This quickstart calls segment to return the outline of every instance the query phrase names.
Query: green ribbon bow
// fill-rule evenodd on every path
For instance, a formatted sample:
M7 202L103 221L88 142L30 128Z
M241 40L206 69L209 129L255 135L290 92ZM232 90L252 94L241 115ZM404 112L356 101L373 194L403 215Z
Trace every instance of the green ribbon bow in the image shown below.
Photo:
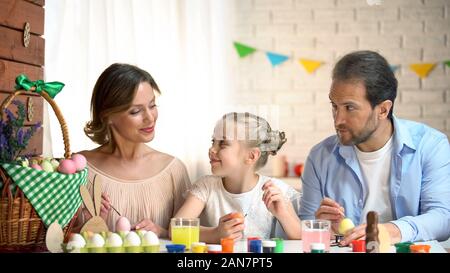
M65 85L64 83L58 82L47 82L47 83L42 80L32 81L30 81L26 75L22 74L20 74L20 75L16 77L16 90L21 89L29 90L33 87L36 87L34 91L35 92L40 93L43 91L47 93L52 99L62 90Z

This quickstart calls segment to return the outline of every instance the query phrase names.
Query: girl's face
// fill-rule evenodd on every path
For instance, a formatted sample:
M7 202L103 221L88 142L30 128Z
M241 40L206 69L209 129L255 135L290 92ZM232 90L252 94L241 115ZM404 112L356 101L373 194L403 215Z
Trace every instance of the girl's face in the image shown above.
M245 132L245 125L228 120L220 120L217 124L214 130L212 141L212 145L209 151L209 155L212 174L224 177L236 174L247 168L251 167L255 160L251 160L252 156L252 149L246 146L245 135L239 132Z
M247 157L247 152L245 146L240 141L236 140L230 140L212 139L212 145L209 150L209 155L212 174L224 177L229 175L240 171L245 164L245 161Z
M145 143L154 139L154 131L158 113L155 101L155 95L153 90L149 83L145 82L139 83L139 85L135 96L129 109L125 111L111 115L109 120L112 132L115 138L121 138L132 142L141 143Z

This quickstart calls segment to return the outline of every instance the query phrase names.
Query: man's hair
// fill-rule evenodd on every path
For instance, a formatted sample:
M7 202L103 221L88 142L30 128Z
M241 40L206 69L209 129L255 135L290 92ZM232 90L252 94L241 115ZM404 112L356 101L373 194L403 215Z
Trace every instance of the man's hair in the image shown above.
M392 118L394 103L397 93L397 87L398 83L390 66L384 57L377 53L372 51L356 51L342 57L334 67L332 77L333 81L341 81L345 82L350 81L362 82L366 89L366 96L372 107L372 109L377 105L386 100L392 101L392 107L387 117Z

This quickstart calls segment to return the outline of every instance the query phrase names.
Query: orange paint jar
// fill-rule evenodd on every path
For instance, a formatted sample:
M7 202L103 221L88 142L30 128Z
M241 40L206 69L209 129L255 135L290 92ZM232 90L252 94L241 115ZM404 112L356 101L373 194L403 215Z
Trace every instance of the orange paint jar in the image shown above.
M230 238L223 238L221 239L222 253L233 253L234 251L234 240Z
M410 248L410 252L413 253L429 253L429 252L431 248L431 246L429 245L411 245Z

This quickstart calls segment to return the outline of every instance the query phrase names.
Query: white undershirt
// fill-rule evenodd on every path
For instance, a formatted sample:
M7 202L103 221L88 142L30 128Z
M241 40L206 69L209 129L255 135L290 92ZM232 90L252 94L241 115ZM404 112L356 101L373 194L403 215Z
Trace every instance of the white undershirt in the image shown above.
M379 214L379 223L385 223L393 220L390 198L390 185L389 181L391 169L392 149L392 136L383 147L376 151L372 152L362 152L355 146L355 150L363 176L363 178L367 191L366 199L361 216L361 223L366 223L366 216L369 211L375 211Z

